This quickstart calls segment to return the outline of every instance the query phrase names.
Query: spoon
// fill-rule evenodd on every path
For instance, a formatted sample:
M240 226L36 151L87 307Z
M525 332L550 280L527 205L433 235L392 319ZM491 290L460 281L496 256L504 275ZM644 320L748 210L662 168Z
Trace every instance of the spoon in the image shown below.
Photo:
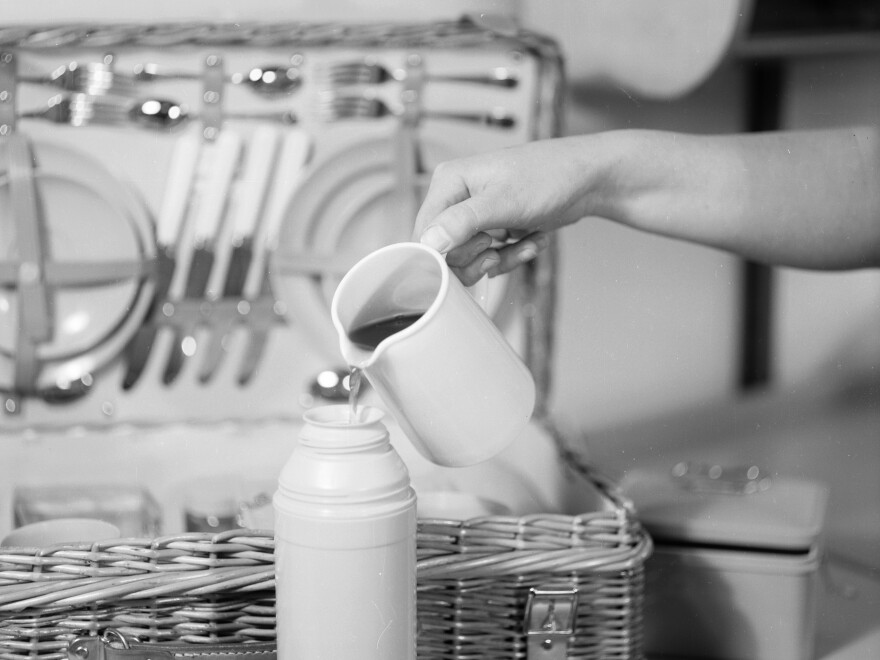
M81 377L71 382L60 382L54 386L46 389L40 392L41 399L50 404L59 404L71 402L81 398L90 392L94 381L91 374L85 374Z
M190 115L182 105L176 102L158 99L148 99L133 105L128 112L130 118L137 123L150 127L157 127L169 130L173 130L191 119L196 119L196 115ZM296 124L298 120L295 114L290 111L273 113L228 113L223 115L223 119L237 119L270 121L288 125Z
M187 122L190 117L183 106L176 102L160 99L148 99L134 103L128 111L128 116L135 122L146 127L154 127L171 130Z
M230 79L233 84L245 84L258 94L265 96L272 96L287 95L299 88L302 83L301 71L295 66L270 66L268 67L253 67L246 77L242 74L233 74Z
M299 68L295 66L273 65L252 68L247 74L241 73L232 74L229 78L229 83L245 85L258 94L265 96L273 96L286 95L298 89L302 83L302 77ZM153 63L143 63L135 66L133 72L133 79L138 82L154 82L164 79L173 79L196 80L202 77L200 73L188 71L164 71L157 65Z

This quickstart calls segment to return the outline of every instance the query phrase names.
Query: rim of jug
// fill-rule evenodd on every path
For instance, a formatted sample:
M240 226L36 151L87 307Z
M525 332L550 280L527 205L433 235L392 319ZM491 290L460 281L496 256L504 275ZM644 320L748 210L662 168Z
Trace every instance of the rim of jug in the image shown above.
M435 249L417 242L400 242L384 246L360 259L341 279L331 303L331 315L333 323L338 333L347 337L350 327L346 327L339 315L339 292L353 285L352 282L361 275L360 271L370 262L383 258L388 252L399 252L403 251L420 252L430 258L436 264L439 277L439 284L431 304L421 314L420 318L409 326L380 341L372 351L363 351L365 355L374 355L390 341L396 341L407 337L417 332L436 315L436 311L447 295L450 279L450 273L443 255Z

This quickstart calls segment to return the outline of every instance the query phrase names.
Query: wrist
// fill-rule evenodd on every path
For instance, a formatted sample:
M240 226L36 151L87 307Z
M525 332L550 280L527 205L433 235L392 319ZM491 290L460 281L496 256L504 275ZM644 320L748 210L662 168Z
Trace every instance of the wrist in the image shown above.
M644 160L653 157L646 154L651 150L658 151L650 146L649 132L625 129L597 133L578 137L575 160L581 187L579 198L581 207L578 211L582 217L593 216L630 224L637 220L638 214L636 209L642 196L648 191L647 173Z

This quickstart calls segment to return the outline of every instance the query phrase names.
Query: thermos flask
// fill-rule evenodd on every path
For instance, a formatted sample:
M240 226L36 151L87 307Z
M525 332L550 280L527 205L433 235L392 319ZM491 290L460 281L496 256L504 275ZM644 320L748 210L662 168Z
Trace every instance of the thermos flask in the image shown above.
M416 621L416 499L404 463L389 442L389 432L381 420L383 412L373 407L360 407L354 417L348 405L318 407L307 412L292 455L281 471L273 503L275 511L276 607L278 660L415 660Z

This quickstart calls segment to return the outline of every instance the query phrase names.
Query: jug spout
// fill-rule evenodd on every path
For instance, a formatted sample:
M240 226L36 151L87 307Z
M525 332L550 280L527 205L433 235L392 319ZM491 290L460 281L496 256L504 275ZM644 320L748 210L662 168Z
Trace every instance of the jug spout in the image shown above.
M343 328L337 326L337 332L339 336L339 341L340 351L344 359L349 366L364 371L374 360L376 351L361 348L351 341L348 337L347 331Z

